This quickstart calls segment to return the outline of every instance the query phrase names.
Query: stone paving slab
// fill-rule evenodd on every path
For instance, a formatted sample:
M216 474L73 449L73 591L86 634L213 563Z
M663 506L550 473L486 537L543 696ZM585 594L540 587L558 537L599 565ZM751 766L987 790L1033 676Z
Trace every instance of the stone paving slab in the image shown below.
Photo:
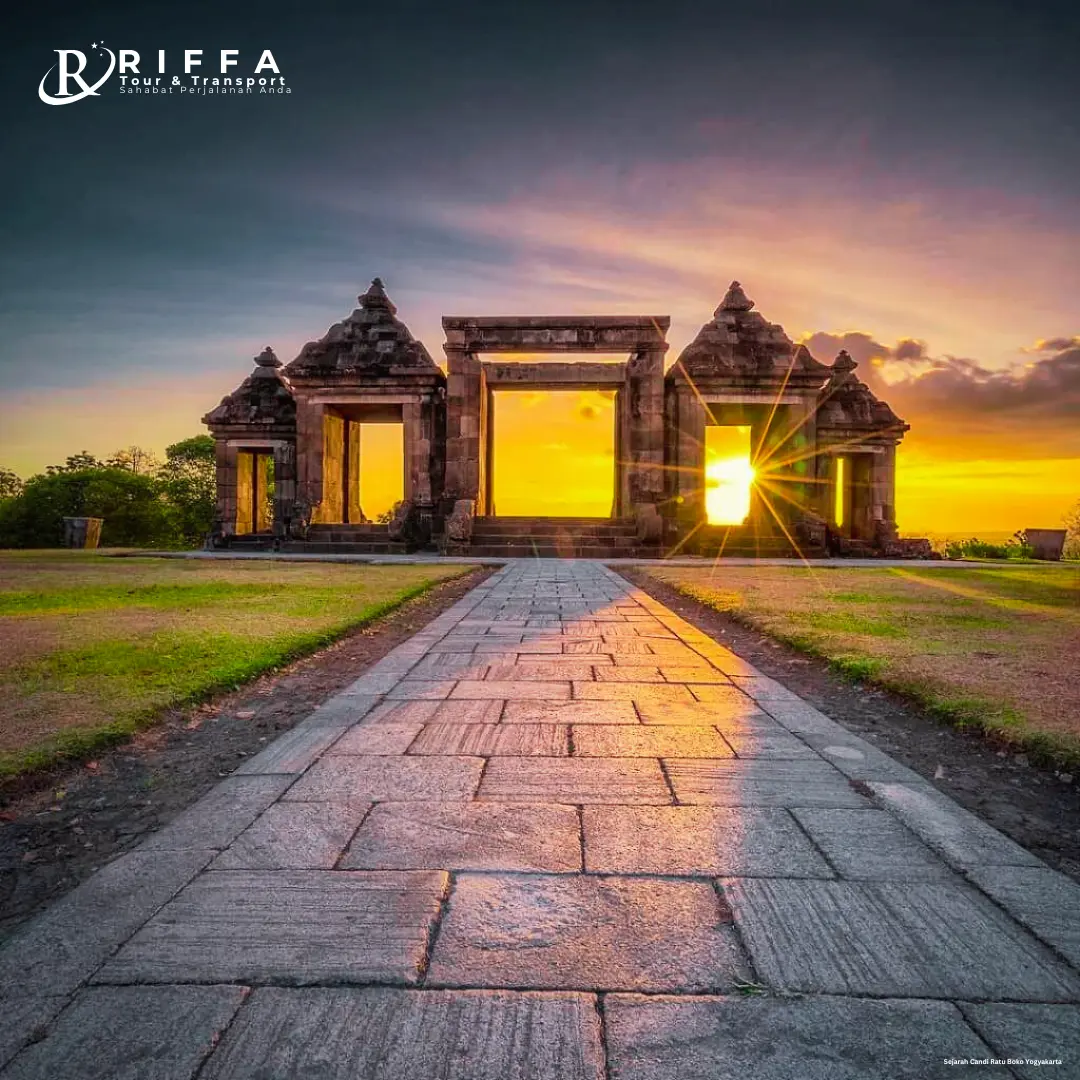
M477 790L484 761L481 757L440 757L426 758L401 756L330 756L320 759L286 793L285 800L337 802L347 803L425 799L470 799Z
M569 725L544 724L433 724L425 727L410 748L410 754L417 755L539 756L567 756L569 752Z
M438 986L666 991L687 991L728 987L748 973L745 958L713 887L703 882L618 877L462 874L456 881L428 971L428 984Z
M576 807L542 804L410 802L406 803L382 803L374 809L356 835L341 864L346 869L416 869L532 871L559 873L581 872L581 826Z
M901 888L892 883L763 879L725 879L724 892L734 911L736 923L762 981L781 991L906 997L1000 999L1053 1002L1080 1000L1080 979L1043 946L968 886L923 882L907 883Z
M378 756L402 754L406 752L423 729L421 724L401 724L378 722L358 726L351 729L325 752L329 755Z
M574 804L670 804L672 799L658 761L634 758L614 759L566 758L539 759L519 758L491 758L488 763L479 790L480 799L516 802L548 802Z
M263 750L246 761L235 771L234 775L287 774L298 775L327 750L351 727L351 723L329 723L325 718L317 722L305 721L279 737Z
M17 932L0 951L0 1009L9 996L48 997L67 994L88 978L113 952L204 868L218 852L214 850L145 851L140 849L114 860Z
M703 726L663 726L646 727L642 725L592 725L584 724L573 728L574 756L608 758L617 757L639 757L654 758L669 757L723 758L734 756L731 748L714 728Z
M416 991L347 988L290 990L269 988L255 990L201 1075L199 1080L232 1080L243 1077L372 1080L496 1080L604 1080L599 1018L593 998L586 994Z
M26 1048L3 1073L3 1080L191 1080L244 1000L246 989L235 986L161 986L157 987L95 987L81 991L50 1029L46 1038Z
M937 856L893 817L883 811L872 809L828 809L794 808L792 813L843 878L885 881L955 880L956 874Z
M980 1004L961 1003L960 1008L970 1024L993 1050L997 1058L1020 1059L1026 1063L1012 1065L1016 1076L1024 1080L1044 1080L1048 1076L1080 1075L1080 1008L1070 1005ZM1037 1064L1048 1059L1050 1064Z
M299 985L330 981L342 983L395 982L405 984L418 982L431 927L438 916L449 876L438 872L278 871L212 871L199 877L138 932L100 972L96 981L108 983L242 982Z
M821 760L820 755L799 738L785 731L760 730L756 731L740 731L734 724L719 727L724 733L724 737L739 758L765 758L777 760Z
M822 998L791 1001L765 998L743 1000L727 997L647 997L615 994L605 998L604 1009L612 1074L620 1080L900 1080L938 1080L970 1072L982 1078L1008 1078L1011 1074L1007 1068L985 1067L964 1070L945 1064L946 1059L981 1059L990 1056L987 1046L969 1028L955 1006L946 1002Z
M537 682L494 680L458 682L449 696L455 700L474 700L497 699L506 701L515 700L532 700L555 701L569 699L571 683L564 677L564 681Z
M142 852L156 851L197 850L208 848L224 848L290 787L294 780L292 776L259 775L255 776L233 776L219 784L194 805L184 811L168 825L151 836L139 847Z
M546 701L508 701L502 712L502 723L551 723L579 725L584 724L641 724L638 714L632 701L591 702L573 701L558 702Z
M1075 966L1080 967L1080 885L1056 871L1046 867L995 866L975 868L968 875L976 884L1021 923L1026 926Z
M598 873L704 876L835 877L831 869L786 810L683 806L603 807L584 807L583 818L586 870Z
M783 730L773 719L763 712L749 699L727 703L711 702L666 702L638 701L638 711L644 724L669 724L676 725L705 724L716 727L723 731L749 731L758 730L778 732Z
M0 999L0 1070L22 1047L43 1037L50 1023L68 1002L68 995L42 995L32 986L11 984Z
M952 865L964 869L988 866L1028 865L1040 867L1044 865L1039 859L947 797L926 785L914 786L899 784L870 782L869 786L877 802L896 817Z
M854 808L869 806L869 802L851 786L848 780L823 761L791 761L759 759L706 760L688 759L667 759L664 765L679 803L730 806L760 806Z
M614 683L577 681L573 683L573 696L576 700L593 701L608 701L631 700L637 702L689 703L693 698L690 691L686 686L663 683L654 683L637 681Z
M333 869L370 807L371 803L280 802L270 807L211 864L212 870Z

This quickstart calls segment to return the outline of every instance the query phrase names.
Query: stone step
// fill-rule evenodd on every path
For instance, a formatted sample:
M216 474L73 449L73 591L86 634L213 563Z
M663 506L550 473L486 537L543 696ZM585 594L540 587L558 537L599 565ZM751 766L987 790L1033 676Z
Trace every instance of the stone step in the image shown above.
M354 555L377 554L409 554L409 548L405 543L388 541L380 542L376 540L364 541L347 541L329 542L309 540L310 541L290 541L282 545L282 550L289 553L304 554Z
M474 520L473 536L514 537L522 536L535 537L543 536L604 537L636 537L635 522L622 519L525 518L505 517L480 517Z
M471 556L505 558L570 558L603 559L639 557L638 548L618 548L600 544L583 546L575 545L556 545L548 543L529 544L516 541L512 543L489 543L479 544L473 543L468 546L467 554Z

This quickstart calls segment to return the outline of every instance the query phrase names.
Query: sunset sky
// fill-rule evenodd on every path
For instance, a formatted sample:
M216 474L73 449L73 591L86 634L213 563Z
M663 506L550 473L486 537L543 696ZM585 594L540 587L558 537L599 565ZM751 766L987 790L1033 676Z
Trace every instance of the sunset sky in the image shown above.
M349 312L373 275L381 276L407 324L441 361L441 314L602 313L670 314L672 361L738 277L763 314L828 364L842 346L859 362L858 372L912 427L901 452L897 515L904 534L1054 526L1080 495L1080 173L1080 16L1075 5L1000 3L814 4L424 3L331 9L332 5L36 5L8 28L0 272L0 464L26 475L83 448L102 455L131 442L158 449L201 430L199 418L249 373L252 357L269 343L284 360ZM237 72L249 74L263 48L272 50L291 95L188 99L121 97L114 79L95 97L57 108L40 102L36 88L62 49L99 43L152 56L200 47L210 76L220 49L240 49ZM603 407L569 425L555 404L535 400L503 439L504 471L547 463L542 486L550 491L558 444L587 457L611 417Z

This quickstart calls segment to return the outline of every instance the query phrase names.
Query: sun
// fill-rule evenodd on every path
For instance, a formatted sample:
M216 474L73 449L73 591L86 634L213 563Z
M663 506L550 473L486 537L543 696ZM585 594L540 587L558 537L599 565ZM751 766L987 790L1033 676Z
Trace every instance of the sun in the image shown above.
M710 524L727 525L741 525L750 514L751 491L755 477L755 470L748 455L713 459L706 467L706 505L707 519Z

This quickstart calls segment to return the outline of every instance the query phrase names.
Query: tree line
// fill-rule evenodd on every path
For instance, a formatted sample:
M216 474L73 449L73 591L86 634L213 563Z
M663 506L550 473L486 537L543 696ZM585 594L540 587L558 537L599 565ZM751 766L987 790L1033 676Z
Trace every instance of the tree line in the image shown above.
M215 454L213 437L202 434L168 446L163 460L141 447L131 446L102 461L85 451L69 456L62 465L49 465L44 472L24 480L10 470L0 467L0 548L58 547L63 534L63 517L102 517L102 546L175 548L200 546L211 528L215 510Z

